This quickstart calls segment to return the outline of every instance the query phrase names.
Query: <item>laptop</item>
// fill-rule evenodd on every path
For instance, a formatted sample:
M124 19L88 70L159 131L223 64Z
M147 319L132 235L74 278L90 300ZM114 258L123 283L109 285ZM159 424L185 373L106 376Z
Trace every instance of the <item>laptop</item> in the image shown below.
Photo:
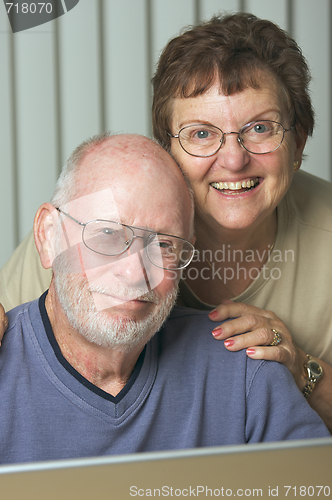
M0 466L0 499L7 500L96 500L175 497L182 498L249 497L268 499L274 498L332 498L332 437L319 439L184 450L67 460Z

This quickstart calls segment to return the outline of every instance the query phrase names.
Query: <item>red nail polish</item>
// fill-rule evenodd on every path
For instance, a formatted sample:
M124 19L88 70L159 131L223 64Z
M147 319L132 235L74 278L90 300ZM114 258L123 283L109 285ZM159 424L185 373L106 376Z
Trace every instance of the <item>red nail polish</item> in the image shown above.
M226 347L230 347L234 345L234 340L232 339L228 339L224 341L225 348Z
M218 327L212 331L212 335L215 336L219 336L222 332L222 328L220 327Z
M254 355L255 353L255 349L249 348L246 350L247 355Z
M216 311L218 310L213 310L209 312L209 317L212 319L216 317L218 312Z

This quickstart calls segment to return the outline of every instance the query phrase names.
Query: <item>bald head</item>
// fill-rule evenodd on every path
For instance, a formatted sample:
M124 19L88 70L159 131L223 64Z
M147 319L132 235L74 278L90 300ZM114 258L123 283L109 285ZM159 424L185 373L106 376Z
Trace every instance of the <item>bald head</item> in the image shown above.
M167 152L152 140L142 136L131 134L112 136L105 134L95 137L83 143L73 152L60 176L52 201L55 206L61 206L73 200L111 188L113 199L121 213L122 222L134 225L134 220L146 227L150 225L157 211L169 214L169 220L173 220L177 230L180 230L179 226L184 223L187 230L184 237L191 239L193 234L193 213L192 201L184 178L177 165ZM158 231L163 229L153 228Z

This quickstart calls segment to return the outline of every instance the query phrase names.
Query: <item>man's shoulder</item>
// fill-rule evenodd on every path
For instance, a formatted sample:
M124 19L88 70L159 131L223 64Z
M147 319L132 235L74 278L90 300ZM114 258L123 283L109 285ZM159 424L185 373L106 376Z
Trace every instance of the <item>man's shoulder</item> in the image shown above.
M22 329L26 324L28 320L29 324L34 323L35 320L40 319L39 304L39 299L36 300L22 304L12 309L6 313L8 318L8 327L5 333L6 334L13 330L18 328Z
M259 360L252 359L247 356L245 349L233 352L226 349L223 341L216 340L211 333L216 324L209 319L207 311L201 311L184 307L176 306L158 335L160 344L159 356L169 363L175 363L179 368L179 357L182 361L181 370L189 369L193 366L203 374L204 370L208 371L210 380L220 381L220 377L239 387L243 387L248 397L253 393L255 394L267 384L272 387L276 380L282 378L281 390L285 390L288 384L292 385L292 377L289 371L285 366L273 361ZM182 357L185 352L185 358Z
M291 387L295 388L295 383L292 375L286 366L275 361L267 360L257 360L247 357L247 365L246 369L247 375L247 385L248 397L250 397L253 387L260 387L269 385L274 388L277 386L281 393L286 387L291 388ZM278 379L278 384L274 383Z
M208 312L181 306L175 306L158 334L159 337L163 338L166 343L180 343L190 342L199 343L204 342L208 345L212 341L223 346L223 342L218 342L212 335L212 331L216 324L209 319Z
M198 310L187 307L181 306L175 306L172 311L170 315L166 321L164 325L164 329L178 329L187 330L192 333L195 331L209 331L211 335L211 333L214 327L215 327L215 323L211 321L208 315L209 311Z
M0 370L5 370L1 372L0 381L0 386L2 391L4 387L3 373L6 373L12 380L11 388L19 383L15 372L26 373L33 365L28 360L31 354L35 349L36 331L40 330L38 323L42 322L39 316L38 300L20 305L7 312L8 322L8 327L4 334L1 344L0 355ZM8 386L8 379L4 384Z
M22 304L13 308L6 313L7 314L8 322L8 329L10 329L17 321L19 317L27 311L31 303L32 302L28 302L23 304Z
M186 353L186 362L196 362L198 356L201 363L207 362L211 366L212 363L218 371L221 364L228 365L234 364L242 367L241 370L246 370L247 358L245 350L236 352L232 352L226 349L223 342L213 338L212 331L216 327L216 323L209 319L208 312L189 308L176 306L171 313L157 337L161 347L160 354L165 353Z

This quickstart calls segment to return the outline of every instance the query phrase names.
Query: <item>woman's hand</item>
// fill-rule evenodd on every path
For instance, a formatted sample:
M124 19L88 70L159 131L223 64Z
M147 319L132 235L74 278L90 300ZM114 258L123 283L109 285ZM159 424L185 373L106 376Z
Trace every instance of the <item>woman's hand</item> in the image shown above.
M8 326L8 320L3 307L0 303L0 344L1 346L1 341L6 330Z
M263 359L276 361L285 365L291 372L300 390L306 385L307 379L304 369L304 365L307 360L306 354L294 344L290 333L285 325L273 312L261 309L254 306L227 300L210 313L210 319L214 321L223 321L230 318L236 318L230 320L215 328L212 333L215 338L219 340L224 340L224 344L227 349L231 351L238 351L246 348L247 355L254 359ZM275 340L275 331L279 332L281 342L277 345L271 347L271 343Z
M246 349L248 356L254 359L261 359L277 361L283 364L290 370L301 392L308 381L304 368L307 361L307 355L294 344L290 333L285 325L273 312L261 309L247 304L230 301L224 301L209 315L211 320L218 321L230 320L215 328L212 333L216 339L223 340L226 348L231 351ZM324 371L324 375L318 382L309 398L308 402L324 421L332 435L332 366L319 359ZM279 333L281 341L276 347L270 345L275 339L274 329Z

